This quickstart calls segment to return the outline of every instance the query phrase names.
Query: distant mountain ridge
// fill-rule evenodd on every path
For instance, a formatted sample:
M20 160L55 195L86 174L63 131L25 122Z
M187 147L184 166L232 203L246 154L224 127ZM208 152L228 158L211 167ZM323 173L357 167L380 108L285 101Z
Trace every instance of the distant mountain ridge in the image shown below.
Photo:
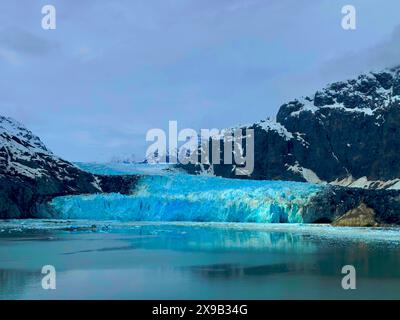
M255 167L253 173L245 178L256 179L288 180L335 184L347 186L370 188L400 188L400 67L360 75L357 79L333 83L311 96L299 98L284 104L280 108L276 118L276 122L268 120L241 127L255 129ZM214 165L212 170L215 175L232 178L236 178L231 165ZM182 166L192 173L201 171L199 166Z

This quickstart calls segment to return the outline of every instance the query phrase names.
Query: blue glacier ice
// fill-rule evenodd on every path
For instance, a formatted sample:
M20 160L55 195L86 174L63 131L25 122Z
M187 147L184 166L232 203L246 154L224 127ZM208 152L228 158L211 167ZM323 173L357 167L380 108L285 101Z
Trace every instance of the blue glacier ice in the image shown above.
M157 174L147 175L141 178L133 195L109 194L102 194L60 197L56 198L50 203L50 207L57 212L59 218L68 219L114 220L131 221L186 221L219 222L296 223L304 222L302 218L310 199L323 187L314 184L295 182L238 180L207 176L195 176L177 172L173 173L165 173L161 171ZM112 168L107 171L103 166L102 173L119 174L118 170ZM95 171L99 171L99 165L96 165ZM85 170L90 170L90 166L86 166ZM128 173L125 167L124 173Z

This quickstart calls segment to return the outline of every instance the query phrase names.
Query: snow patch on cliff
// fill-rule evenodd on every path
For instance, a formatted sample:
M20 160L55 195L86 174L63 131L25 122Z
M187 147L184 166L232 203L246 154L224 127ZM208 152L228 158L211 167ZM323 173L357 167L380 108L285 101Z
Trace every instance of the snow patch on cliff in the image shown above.
M315 172L311 170L300 166L298 162L296 162L296 164L292 166L288 166L288 170L289 170L299 175L304 178L307 182L311 183L320 184L326 184L326 182L320 179Z
M329 183L330 184L334 185L354 188L375 189L381 189L400 190L400 178L386 181L376 180L369 180L366 176L356 179L350 175L342 179L337 179Z

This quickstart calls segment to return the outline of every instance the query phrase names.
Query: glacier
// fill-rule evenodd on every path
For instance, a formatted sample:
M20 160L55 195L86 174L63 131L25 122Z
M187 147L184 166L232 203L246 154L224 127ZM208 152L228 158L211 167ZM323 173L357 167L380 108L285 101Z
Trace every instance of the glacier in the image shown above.
M184 173L161 170L150 175L142 175L137 186L131 195L114 194L99 194L56 197L49 204L50 210L56 213L57 217L63 219L119 220L124 221L183 221L206 222L243 222L266 223L302 223L304 213L308 210L314 210L308 205L311 198L317 194L323 187L316 184L298 182L239 180L208 176L195 176ZM92 166L85 164L85 170L105 173L109 174L134 173L140 172L140 166L110 167L96 164Z

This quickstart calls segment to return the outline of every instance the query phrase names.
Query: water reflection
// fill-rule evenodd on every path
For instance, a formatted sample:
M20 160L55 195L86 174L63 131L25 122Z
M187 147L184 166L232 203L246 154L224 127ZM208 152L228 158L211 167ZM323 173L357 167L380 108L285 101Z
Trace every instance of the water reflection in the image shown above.
M183 271L189 270L191 272L196 275L207 278L221 278L232 279L240 277L249 276L268 276L272 275L290 273L302 271L306 271L310 272L312 270L304 266L299 265L291 263L281 263L279 264L271 264L256 266L247 266L239 264L219 264L198 266L194 266L187 268L183 268Z
M24 270L20 270L0 269L0 299L4 298L11 299L18 299L23 293L25 289L33 283L39 284L41 280L40 274L37 272Z
M45 264L55 264L58 274L58 287L51 298L71 298L75 292L82 293L81 298L99 297L104 298L193 298L197 299L208 298L224 299L233 298L268 298L291 297L305 298L318 297L343 297L340 285L342 265L355 265L360 288L356 293L368 297L400 297L400 246L380 242L318 237L314 234L303 234L223 227L171 225L138 225L124 228L66 228L42 230L25 229L0 232L0 279L1 291L0 298L5 299L47 297L40 286L41 276L40 269Z

